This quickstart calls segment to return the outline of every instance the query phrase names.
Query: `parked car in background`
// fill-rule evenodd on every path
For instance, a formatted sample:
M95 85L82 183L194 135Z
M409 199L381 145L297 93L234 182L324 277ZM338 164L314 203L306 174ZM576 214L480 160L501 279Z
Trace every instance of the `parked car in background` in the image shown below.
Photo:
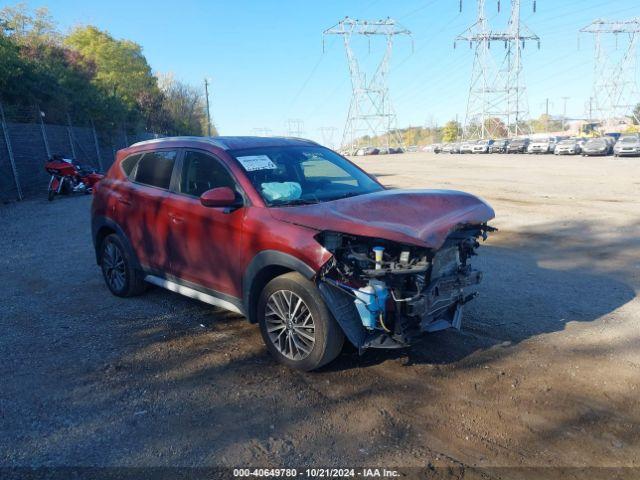
M406 348L428 332L461 327L464 305L473 298L483 275L470 265L481 238L486 238L495 212L486 202L470 194L451 190L387 189L360 168L334 152L309 140L266 137L172 137L138 143L118 152L111 168L95 190L91 210L91 228L96 260L109 292L122 298L142 294L149 283L245 316L252 324L258 324L267 349L276 360L290 367L307 371L329 363L339 355L346 339L361 353L368 348Z
M554 154L559 155L570 155L581 154L582 150L579 139L575 138L570 139L566 139L559 142L555 147Z
M416 145L411 145L407 147L407 152L412 153L414 153L418 151L418 146Z
M612 153L613 149L610 138L601 137L590 139L586 142L582 150L582 156L597 156L608 155Z
M460 148L461 148L461 144L459 143L453 143L452 145L451 143L451 148L450 153L453 154L457 154L461 153Z
M405 152L405 150L401 147L390 147L389 149L389 153L392 154L401 154Z
M536 154L542 154L553 153L555 149L556 143L555 137L546 137L542 138L532 139L527 149L527 153Z
M487 140L478 140L472 147L472 152L475 153L489 153L489 151L490 147L494 144L494 140L493 139L489 139Z
M614 152L613 150L615 156L636 156L640 155L640 135L637 134L633 135L627 135L621 136L614 146Z
M369 146L370 147L364 147L357 150L355 155L358 156L374 155L378 155L380 151L378 148Z
M509 143L509 139L499 139L494 141L492 145L490 145L489 150L490 153L506 153L507 147Z
M450 143L446 143L444 144L443 144L441 149L441 153L451 153L451 151L453 146L454 145Z
M465 141L460 144L460 149L459 153L463 154L468 153L472 153L473 151L473 146L475 145L475 141Z
M506 148L507 153L526 153L530 143L530 138L517 138L510 141Z

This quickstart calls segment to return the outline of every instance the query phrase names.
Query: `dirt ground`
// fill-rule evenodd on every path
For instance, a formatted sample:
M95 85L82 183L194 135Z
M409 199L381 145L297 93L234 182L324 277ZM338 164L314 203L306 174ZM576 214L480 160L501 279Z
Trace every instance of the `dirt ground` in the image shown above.
M240 317L157 288L134 300L110 296L94 261L89 230L89 197L63 198L49 204L44 198L0 207L0 466L212 466L455 466L640 466L640 158L623 159L512 155L437 155L420 153L357 159L358 163L392 187L461 189L482 196L495 207L497 232L480 249L474 264L485 273L479 297L468 305L462 331L435 332L405 352L372 351L361 357L349 350L318 373L299 373L278 365L268 356L257 328Z

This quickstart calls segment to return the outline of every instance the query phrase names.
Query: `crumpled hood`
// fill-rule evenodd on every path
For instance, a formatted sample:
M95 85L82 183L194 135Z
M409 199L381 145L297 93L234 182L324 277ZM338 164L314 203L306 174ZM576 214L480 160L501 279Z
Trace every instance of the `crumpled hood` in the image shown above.
M482 224L494 218L494 210L484 201L472 195L463 192L446 190L384 190L377 192L318 204L288 207L269 208L271 215L276 219L312 228L321 231L326 230L355 235L379 238L436 249L442 245L449 233L462 224Z

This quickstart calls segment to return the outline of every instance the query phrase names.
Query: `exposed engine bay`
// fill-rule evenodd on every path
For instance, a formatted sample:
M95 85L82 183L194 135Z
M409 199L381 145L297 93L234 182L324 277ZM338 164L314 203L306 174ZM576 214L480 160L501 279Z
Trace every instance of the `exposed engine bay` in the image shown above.
M317 277L318 286L328 306L352 343L362 351L367 348L400 348L408 345L421 334L453 327L460 330L463 305L478 295L473 287L480 283L482 274L471 267L469 260L479 246L479 238L486 239L487 233L496 230L486 224L462 227L450 234L440 249L436 250L413 245L403 245L392 241L325 231L315 237L333 256L323 267Z

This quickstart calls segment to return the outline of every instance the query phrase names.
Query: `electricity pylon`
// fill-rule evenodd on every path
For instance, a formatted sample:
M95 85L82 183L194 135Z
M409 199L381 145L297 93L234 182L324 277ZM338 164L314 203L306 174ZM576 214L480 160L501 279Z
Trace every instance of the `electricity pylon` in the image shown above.
M402 139L397 129L395 112L390 102L388 84L389 65L395 37L401 35L411 36L411 32L389 17L382 20L370 21L353 19L347 17L323 32L323 45L325 35L342 35L352 84L352 95L347 119L342 138L342 148L353 154L365 136L381 138L384 147L388 148L392 145L402 147ZM375 69L367 75L356 54L352 43L354 35L361 36L369 41L369 53L371 53L371 37L383 37L387 44Z
M616 21L596 20L579 31L583 33L594 34L594 65L593 98L595 105L595 111L605 129L613 127L621 118L631 117L639 124L640 120L634 111L634 103L640 99L637 78L638 48L640 40L640 17L628 20ZM618 51L620 35L625 42L622 48ZM611 40L615 40L615 47L609 42L605 44L605 35Z
M272 131L270 128L264 127L255 127L257 128L253 128L253 131L254 135L267 137L272 135Z
M329 127L323 126L318 128L321 134L322 138L323 145L331 148L335 148L335 142L334 144L335 135L337 131L337 127Z
M287 136L291 137L302 138L304 133L304 121L300 119L287 119Z
M512 0L509 21L505 31L495 31L490 28L485 12L485 0L477 0L477 21L455 39L454 46L460 41L468 42L471 48L475 47L474 63L468 95L468 99L464 130L464 138L498 138L506 136L511 137L530 133L530 129L526 122L529 115L525 84L522 69L522 51L527 41L534 41L540 44L540 39L521 22L520 14L521 0ZM494 55L491 49L492 42L504 45L504 53Z

